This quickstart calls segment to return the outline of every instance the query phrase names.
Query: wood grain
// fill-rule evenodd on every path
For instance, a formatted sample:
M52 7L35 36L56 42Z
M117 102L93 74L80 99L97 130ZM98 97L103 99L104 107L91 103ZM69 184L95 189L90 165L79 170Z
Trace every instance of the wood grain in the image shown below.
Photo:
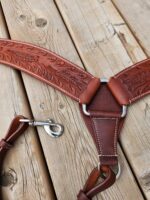
M87 177L91 170L96 164L98 160L93 142L80 116L77 104L57 91L28 76L23 73L23 78L33 114L37 118L44 118L50 117L65 125L65 134L60 138L54 140L45 135L42 129L38 129L41 142L58 199L63 200L72 200L76 199L76 195L83 185ZM112 29L108 30L104 24L101 28L101 22L97 23L94 30L91 35L91 30L95 24L95 16L92 16L93 11L91 5L85 2L69 1L65 1L68 3L62 2L63 13L69 13L65 20L73 39L88 71L98 76L104 74L108 76L113 73L111 65L115 73L124 67L122 63L132 63L128 53L134 57L139 54L138 60L145 56L135 41L134 37L130 34L130 40L137 45L133 52L129 47L125 47L120 40L120 38L115 36L115 38L111 40L109 33L112 34ZM63 22L57 9L53 1L47 0L39 0L37 5L36 0L24 1L15 0L11 1L5 0L2 3L11 38L25 41L29 41L48 48L67 58L81 66L81 62ZM113 187L104 192L94 199L108 199L123 200L133 199L140 200L144 199L137 185L129 167L121 151L119 150L121 165L123 168L122 176ZM81 9L89 11L88 19L91 21L88 24L82 10ZM90 40L96 32L98 39L104 39L101 47L101 40ZM110 57L112 57L112 63L108 62ZM102 27L105 27L101 36ZM115 48L115 56L113 52L114 47ZM100 17L105 18L105 14ZM124 56L124 60L119 58ZM113 66L119 66L119 69ZM105 51L108 47L109 51ZM107 36L104 40L105 34ZM74 6L72 8L72 2ZM97 25L99 28L97 31ZM105 30L109 31L105 33ZM102 68L100 72L100 67Z
M49 117L49 115L57 121L64 124L65 128L65 132L64 136L56 140L54 140L43 134L43 130L38 130L43 148L54 185L58 199L76 199L76 194L82 187L90 171L96 163L97 159L95 148L93 142L84 125L79 113L77 104L68 98L57 92L51 88L28 76L23 74L23 77L33 113L36 118L45 117ZM2 3L10 33L12 38L15 39L32 42L41 46L47 47L73 61L81 66L81 63L65 27L53 2L48 0L40 1L36 5L34 0L30 1L24 1L20 2L15 0L16 1L2 1ZM122 154L121 156L121 162L124 167L122 178L111 188L98 197L100 199L104 198L107 199L143 199L127 164ZM98 70L89 67L89 72L98 73ZM84 46L87 51L89 46ZM122 46L122 51L126 52L123 47ZM40 23L42 20L42 26ZM73 12L74 17L75 12Z
M90 1L74 1L70 2L69 0L56 0L57 5L69 30L82 59L87 69L99 76L109 77L124 68L138 61L146 58L146 56L140 47L140 46L129 29L125 21L121 17L111 1L108 0L104 1L96 1L98 0ZM128 159L144 193L147 198L150 199L149 169L150 161L149 132L150 124L148 123L149 119L149 108L150 98L147 97L129 108L129 113L124 128L121 135L121 142ZM116 0L123 9L127 6L127 1L123 1ZM128 0L128 5L133 12L131 4ZM128 16L128 8L126 8L126 16ZM133 5L134 5L139 1L134 1ZM139 14L135 13L134 18Z
M39 143L36 132L33 128L29 128L27 132L18 139L13 148L8 153L5 161L1 178L2 178L3 199L6 200L10 199L13 200L27 199L46 200L54 200L55 198L51 185L48 172L45 166L45 163ZM29 108L28 102L22 82L19 75L16 71L9 68L3 65L0 65L0 75L1 73L0 82L1 87L0 92L0 101L1 108L0 119L0 138L4 137L11 121L16 114L22 114L28 117L31 117L31 112ZM5 22L3 16L1 8L0 9L0 38L8 38L8 35ZM43 189L43 184L45 186Z
M138 41L148 56L150 55L150 41L149 37L150 33L150 19L149 21L150 13L150 1L148 0L135 0L131 5L131 1L129 0L112 0L114 4L119 10L123 17L126 21L128 25L136 37Z

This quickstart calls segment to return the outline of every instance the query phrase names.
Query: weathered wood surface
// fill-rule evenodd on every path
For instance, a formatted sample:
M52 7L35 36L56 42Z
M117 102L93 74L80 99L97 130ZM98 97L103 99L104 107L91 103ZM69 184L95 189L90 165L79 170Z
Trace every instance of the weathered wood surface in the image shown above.
M150 27L150 19L149 21L150 15L150 1L148 0L134 0L131 4L131 1L129 0L113 0L114 3L122 15L128 25L134 34L138 41L141 45L143 49L146 53L149 57L150 55Z
M134 36L128 28L126 23L120 15L110 0L102 1L57 0L55 2L51 0L39 0L38 3L34 0L15 0L11 1L7 0L2 0L2 5L9 32L11 38L23 41L28 41L33 43L50 49L78 64L82 67L82 62L88 71L97 76L104 76L108 77L133 63L146 58L144 53L135 39ZM44 131L39 127L38 131L41 143L57 197L60 200L72 200L76 199L76 194L82 187L87 177L91 170L96 164L98 160L93 142L80 116L77 103L73 102L70 98L66 97L59 92L23 73L22 74L23 80L31 108L33 116L38 119L52 118L56 121L65 125L65 132L63 136L55 140L46 135ZM148 133L149 127L148 122L149 116L148 105L148 98L146 98L130 108L128 117L126 121L124 130L122 132L121 143L133 171L136 175L140 186L143 190L145 196L149 199L149 174L148 170L149 160ZM123 168L122 175L115 185L106 191L98 195L96 199L127 200L131 199L142 200L144 198L120 148L119 149L120 161ZM17 187L15 195L21 193L21 187ZM16 200L21 196L11 196ZM28 116L29 114L23 110L20 111ZM45 188L48 184L42 182ZM28 198L26 199L34 199L36 196ZM42 179L46 174L41 174ZM18 145L17 149L21 148ZM38 147L38 140L36 144Z
M29 128L24 135L19 138L14 146L11 150L7 155L6 161L4 162L4 166L2 176L3 194L3 199L6 200L10 199L13 200L25 199L48 200L54 200L55 198L54 193L52 189L51 183L44 159L43 160L43 155L37 135L36 131L32 128ZM1 107L0 118L0 138L4 137L11 121L15 115L19 114L23 114L26 116L31 117L31 112L29 106L27 96L26 98L24 87L20 78L20 74L10 68L0 64L0 75L1 73L0 82L1 87L0 92L0 103ZM8 38L7 28L3 16L1 8L0 10L0 37Z

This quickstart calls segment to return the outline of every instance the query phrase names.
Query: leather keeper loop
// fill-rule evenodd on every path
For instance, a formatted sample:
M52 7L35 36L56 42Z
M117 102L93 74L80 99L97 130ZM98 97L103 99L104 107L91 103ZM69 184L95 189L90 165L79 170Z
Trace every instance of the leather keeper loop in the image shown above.
M112 76L109 82L108 81L108 86L114 96L120 105L128 105L130 102L130 96L129 94L124 87L121 82L113 77Z
M98 78L93 78L88 85L86 89L79 97L79 103L84 104L89 104L92 99L99 88L100 86L100 79Z

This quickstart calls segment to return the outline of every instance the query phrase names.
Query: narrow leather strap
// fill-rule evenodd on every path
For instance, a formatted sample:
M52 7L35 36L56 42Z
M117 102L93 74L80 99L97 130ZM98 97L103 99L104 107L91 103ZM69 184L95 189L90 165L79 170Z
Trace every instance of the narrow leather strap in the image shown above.
M118 73L118 74L111 78L108 84L109 87L111 91L120 105L126 105L130 104L135 101L150 93L150 59L146 59L133 65Z
M38 47L32 44L9 40L0 39L0 63L8 65L25 72L42 81L48 84L61 91L75 100L81 103L89 103L98 89L100 85L100 79L96 78L87 72L76 65L50 51L40 47Z
M20 116L16 116L13 120L5 137L4 138L0 140L0 173L2 169L2 164L4 159L7 152L13 145L13 144L16 140L28 127L28 123L20 123L19 119L24 119L25 117L18 115ZM2 199L2 192L0 187L0 199Z
M90 200L96 195L100 192L101 192L109 187L114 184L116 177L116 176L112 170L107 166L101 166L100 171L98 168L94 168L89 177L82 191L81 189L79 193L77 196L78 200ZM101 173L105 173L105 179L101 182L97 184L96 184L98 180L101 176Z

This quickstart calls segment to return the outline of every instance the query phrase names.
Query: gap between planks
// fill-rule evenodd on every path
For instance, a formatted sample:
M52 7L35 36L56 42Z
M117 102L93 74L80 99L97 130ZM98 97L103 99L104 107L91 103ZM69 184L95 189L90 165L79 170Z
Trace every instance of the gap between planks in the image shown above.
M41 157L39 161L39 165L44 166L43 169L41 168L43 170L42 175L44 171L44 173L47 178L47 180L43 177L43 181L45 179L45 182L51 187L50 192L47 193L47 198L45 195L44 200L48 199L47 200L53 199L52 200L56 199L56 197L54 189L52 184L50 175L48 170L46 160L45 162L45 157L43 152L42 147L40 143L39 137L35 128L34 131L36 135L36 142L38 146L37 152L39 152L39 157ZM10 39L10 37L8 27L5 19L4 14L1 3L0 1L0 22L1 26L0 35L5 38ZM29 113L25 113L30 117L34 115L31 114L31 109L30 104L25 88L24 83L22 79L21 73L18 71L13 69L12 71L15 71L16 77L18 78L21 89L24 94L24 98L26 99L25 104L26 102L26 107L28 107ZM15 176L15 170L14 172L12 168L9 173L9 175L7 175L8 173L7 172L7 157L6 160L4 164L5 170L6 168L6 174L4 177L3 175L3 180L4 182L9 184L9 178L8 176ZM4 197L5 198L14 199L14 197L11 192L7 191L7 189L3 189ZM27 137L25 137L25 136L26 133L19 137L25 138L25 142L27 145L28 141ZM8 193L6 197L5 195L6 191ZM41 195L40 200L44 198ZM8 163L11 167L11 162ZM33 134L31 132L27 134ZM34 197L37 199L37 196ZM5 120L4 117L3 120ZM7 188L9 186L8 184ZM18 114L20 113L15 113ZM3 96L2 98L4 98ZM27 132L29 132L28 130ZM19 138L18 140L20 140ZM17 167L19 167L18 165ZM15 154L15 151L14 152ZM10 180L11 182L11 179ZM38 191L37 192L38 194ZM33 194L34 196L34 193Z
M42 6L42 3L41 2L38 3L40 4L41 3ZM22 38L24 38L23 36ZM107 193L106 191L105 193ZM25 30L24 29L24 31L25 31ZM18 37L19 39L19 36ZM26 80L27 80L27 79L26 78Z

